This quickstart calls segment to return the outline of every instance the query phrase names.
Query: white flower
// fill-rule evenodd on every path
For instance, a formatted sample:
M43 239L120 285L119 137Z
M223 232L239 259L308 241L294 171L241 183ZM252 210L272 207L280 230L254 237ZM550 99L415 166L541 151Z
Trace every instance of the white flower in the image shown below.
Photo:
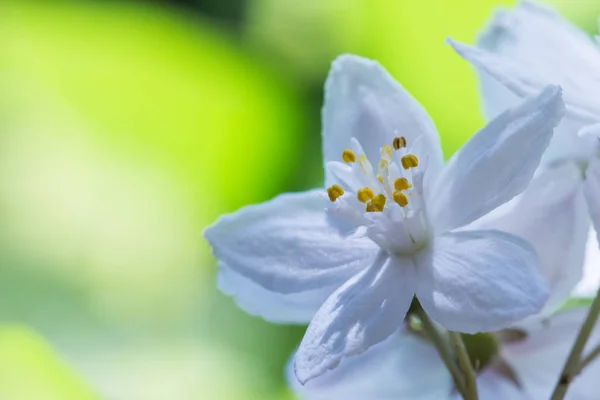
M529 1L522 1L512 10L502 10L496 13L479 38L477 48L449 40L456 52L479 69L483 102L488 117L493 118L509 106L516 104L518 98L536 93L548 83L562 86L567 111L565 117L557 129L552 142L544 158L549 163L569 159L585 162L592 156L598 154L597 142L591 133L599 131L600 113L600 48L587 34L550 9ZM583 137L576 136L579 131L584 133Z
M262 205L248 207L220 219L204 232L219 262L221 289L235 297L242 308L275 321L302 321L315 312L296 357L296 373L303 383L335 367L343 357L357 354L382 341L399 328L415 294L428 314L451 331L472 332L497 330L540 310L549 293L536 270L540 261L530 244L514 235L492 230L456 231L511 199L527 186L563 112L560 89L552 86L500 115L480 131L444 167L437 132L423 108L376 62L353 56L342 56L334 62L327 81L323 117L323 142L327 190L284 195Z
M359 356L344 360L336 370L327 372L304 385L300 384L292 372L291 361L288 366L287 377L289 384L302 400L341 400L350 399L389 400L401 399L422 400L460 400L460 396L453 387L452 379L439 358L433 345L425 338L405 326L383 342L378 344ZM477 376L478 391L480 400L544 400L549 398L580 327L587 313L586 307L561 312L543 320L529 321L518 328L500 331L486 336L480 335L465 339L472 358L481 360L477 355L483 356ZM600 359L596 359L574 380L567 395L566 400L594 400L598 398L598 377L600 373ZM587 351L600 342L600 325L593 332Z
M454 49L480 70L480 80L483 102L489 117L493 117L506 108L514 104L521 97L535 93L547 84L559 84L563 89L567 112L558 128L544 158L543 164L550 165L570 160L578 164L587 178L585 192L596 231L600 229L600 139L600 48L587 34L551 10L531 2L523 1L511 11L501 11L496 14L479 39L477 48L449 40ZM596 264L587 266L582 285L589 294L589 287L598 288L600 267ZM600 258L597 243L596 248L588 253L592 262ZM596 234L593 230L590 234L596 241Z
M520 329L537 331L541 320L545 320L568 296L579 280L584 257L589 219L580 204L584 201L582 191L583 183L576 167L568 162L538 174L522 194L464 229L499 229L522 237L532 243L541 258L540 273L550 288L550 297L544 308L543 312L518 323ZM417 400L436 399L448 399L453 389L452 380L433 345L414 334L410 329L402 328L381 344L374 346L362 355L343 360L339 367L301 386L288 368L288 380L293 389L305 400L333 400L350 398L380 400L408 398ZM523 364L527 357L516 359L514 349L533 348L538 340L545 340L556 332L562 336L554 339L561 344L559 358L552 361L551 370L541 375L544 381L556 379L572 340L583 319L582 310L576 314L564 314L570 318L575 315L579 323L568 327L569 341L560 331L549 330L546 337L539 339L539 332L524 342L506 342L497 355L493 344L482 352L494 355L494 360L487 360L477 376L481 399L518 399L527 397L506 375L506 363L512 368L507 371L520 372L528 379L536 379L536 371L545 371L546 365ZM508 341L514 332L509 336L507 331L497 333L498 340ZM542 385L548 391L553 388L551 383ZM547 350L543 348L536 354L541 355ZM563 320L563 314L559 314L559 322Z

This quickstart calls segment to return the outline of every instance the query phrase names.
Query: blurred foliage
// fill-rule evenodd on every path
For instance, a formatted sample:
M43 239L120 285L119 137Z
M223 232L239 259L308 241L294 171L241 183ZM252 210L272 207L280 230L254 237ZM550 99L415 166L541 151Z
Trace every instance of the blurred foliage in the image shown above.
M0 3L0 289L5 300L0 305L0 318L33 326L101 393L111 399L287 399L282 368L304 330L300 327L275 326L244 314L214 288L214 264L200 232L220 214L270 197L279 192L319 186L322 176L320 153L320 112L323 83L331 60L343 51L376 58L427 107L439 128L447 157L482 124L473 71L443 43L447 35L470 42L496 5L510 1L474 0L428 0L419 2L403 0L241 0L131 1L5 0ZM55 383L62 398L76 400L93 396L73 380L60 362L32 356L49 352L36 336L14 327L0 333L0 350L15 358L22 348L31 364L28 378ZM558 6L591 31L600 7L594 2L562 2ZM15 367L7 379L23 383L24 369ZM4 396L0 387L0 398L30 400L33 394Z
M48 346L41 338L23 327L5 325L0 327L0 398L7 400L43 399L48 400L96 400L100 399L89 387L82 382Z

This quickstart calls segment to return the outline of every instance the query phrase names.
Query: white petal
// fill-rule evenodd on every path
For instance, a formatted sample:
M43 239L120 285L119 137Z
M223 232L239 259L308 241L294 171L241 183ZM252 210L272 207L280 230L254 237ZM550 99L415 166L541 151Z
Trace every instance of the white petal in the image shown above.
M508 59L485 50L480 49L449 39L448 42L459 55L481 71L485 72L497 80L504 86L519 97L532 96L539 92L545 85L555 83L552 80L548 81L542 79L534 72L530 72L525 70L517 63L512 60ZM572 93L565 93L565 101L568 114L582 123L593 123L598 120L596 106L591 106L587 100L583 100Z
M576 297L594 297L600 285L600 248L598 247L598 243L596 231L592 228L589 233L586 245L585 263L584 266L583 277L572 294Z
M548 296L546 285L538 274L539 260L532 246L518 237L500 231L463 231L436 237L430 249L417 254L415 258L417 269L418 286L416 295L424 309L430 316L449 330L468 333L494 331L508 326L516 321L540 311Z
M217 280L218 288L224 293L233 297L237 305L246 312L252 315L259 316L271 322L286 324L308 324L321 305L338 287L334 285L295 293L280 293L268 290L251 280L237 273L225 265L219 265Z
M520 378L523 385L531 394L534 399L540 399L549 398L554 385L559 374L569 353L579 329L584 320L587 313L587 308L581 308L559 313L550 318L530 324L524 327L528 336L522 341L517 341L505 344L502 351L503 357ZM580 391L589 383L589 373L593 376L597 388L598 371L599 367L597 362L588 371L584 371L572 386L573 392ZM588 350L595 344L600 342L600 324L593 333L588 346ZM593 399L596 397L579 397L575 396L567 398L586 399ZM595 396L598 392L593 392Z
M597 124L588 125L579 130L578 135L579 136L584 138L590 136L596 145L596 148L593 150L597 150L598 144L600 144L600 123L595 123Z
M286 376L289 384L297 395L307 400L389 399L434 400L447 398L453 386L451 377L441 361L435 348L430 343L410 333L403 327L397 332L393 333L390 337L361 354L343 360L337 368L311 380L304 385L299 384L293 369L293 360L287 365Z
M555 131L553 139L543 157L542 163L550 164L568 159L586 160L593 155L595 149L593 139L577 137L574 133L599 118L587 111L582 111L571 103L566 104L567 113ZM485 71L479 70L479 80L482 100L488 119L492 119L507 109L519 103L519 99L529 93L534 93L534 89L528 90L519 90L517 95L500 82ZM513 71L506 71L507 75L514 77L517 72ZM497 63L509 63L504 59L498 58ZM542 82L534 87L541 88ZM515 65L514 68L521 71L520 67ZM457 48L462 45L456 44Z
M328 202L322 191L311 191L303 193L281 195L263 204L245 207L234 213L222 217L203 233L213 248L214 255L220 262L221 268L228 268L270 291L280 293L297 293L342 284L359 271L369 266L377 255L378 247L366 238L348 238L343 231L323 212Z
M586 173L586 180L584 188L584 191L590 215L595 228L597 232L600 231L600 160L597 158L593 158L589 163Z
M499 11L493 18L479 38L478 47L494 54L499 58L487 57L485 53L472 53L469 49L457 44L457 50L479 67L480 84L483 101L488 117L492 118L516 103L517 96L501 83L523 75L526 79L561 85L568 110L582 108L597 110L583 113L583 119L577 114L569 111L555 133L554 138L544 156L544 162L550 163L564 159L588 159L592 154L589 140L576 140L573 134L592 120L598 121L599 100L596 94L600 89L600 69L595 67L600 65L600 52L586 33L551 10L534 3L521 2L510 11ZM514 71L505 70L511 62L514 66ZM484 70L491 70L493 77ZM482 69L480 63L486 65Z
M530 2L522 2L509 11L498 12L479 39L478 46L517 63L521 69L527 71L544 82L560 85L565 92L565 99L573 97L600 108L597 93L600 88L600 71L596 66L600 65L600 52L591 39L589 35L550 9Z
M536 177L521 195L500 207L470 226L473 229L495 229L519 236L532 244L540 258L540 273L550 288L550 297L544 308L545 312L551 312L564 303L583 276L584 259L589 229L589 219L582 191L583 183L580 170L573 164L568 163L546 170Z
M495 208L506 202L525 189L539 164L542 155L552 137L553 129L559 122L564 110L559 87L549 86L536 97L528 98L517 107L509 110L497 117L470 139L451 159L434 184L432 195L428 200L431 205L431 220L437 232L443 232L463 226L486 214Z
M311 322L297 352L295 363L296 376L300 382L304 383L336 367L344 357L360 354L372 346L384 340L400 327L414 295L415 279L414 265L410 259L398 259L381 252L377 259L371 267L351 279L328 298Z
M395 136L405 136L410 147L418 136L423 136L424 146L430 154L432 170L440 170L442 163L442 154L438 134L432 121L421 105L375 61L352 55L339 56L333 63L325 87L325 100L322 113L323 125L323 149L325 161L340 161L343 150L350 147L350 140L353 136L361 143L368 158L374 163L381 158L380 148L386 144L391 145ZM327 176L328 181L333 177Z

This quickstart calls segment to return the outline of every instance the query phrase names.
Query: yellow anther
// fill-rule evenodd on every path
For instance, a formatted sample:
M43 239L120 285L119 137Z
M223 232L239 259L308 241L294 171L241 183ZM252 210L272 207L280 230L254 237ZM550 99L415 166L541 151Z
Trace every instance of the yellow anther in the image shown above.
M365 203L375 197L373 190L368 187L364 187L364 188L358 190L357 197L359 201Z
M377 178L379 182L383 184L384 183L383 178L380 174L377 174Z
M395 150L399 150L401 148L405 148L407 143L405 137L403 136L401 137L395 137L393 140L393 146Z
M393 152L392 147L386 144L386 145L383 146L381 150L382 156L383 157L387 159L391 159L392 157Z
M335 202L338 198L344 194L344 192L342 188L338 185L332 185L331 187L327 188L327 193L329 198L331 202Z
M405 190L411 188L412 186L408 181L406 178L402 177L403 178L398 178L394 180L394 188L399 191Z
M401 158L401 161L403 168L407 170L407 169L417 167L419 162L417 156L413 154L407 154Z
M379 194L366 204L366 211L369 212L382 212L385 206L387 198L383 194Z
M343 161L347 163L352 163L356 161L356 157L355 153L351 150L349 149L347 149L343 151L342 156Z
M400 190L393 192L393 197L394 201L402 207L404 207L408 205L408 199L406 195L402 192Z

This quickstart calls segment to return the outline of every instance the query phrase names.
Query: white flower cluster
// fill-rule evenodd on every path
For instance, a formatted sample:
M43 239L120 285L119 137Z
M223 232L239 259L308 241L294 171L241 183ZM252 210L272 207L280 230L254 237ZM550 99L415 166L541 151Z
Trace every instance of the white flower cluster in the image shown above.
M288 382L300 398L310 400L365 399L370 400L483 399L563 399L600 399L600 331L594 324L600 306L564 308L565 302L583 279L584 264L600 261L595 231L600 225L600 46L552 11L527 1L510 10L497 13L474 47L448 40L454 49L477 68L489 123L478 132L444 165L436 127L420 104L376 62L348 54L334 60L325 87L322 138L326 188L300 193L285 194L263 204L246 207L221 218L204 232L218 261L218 285L246 311L277 323L309 323L308 329L287 370Z

